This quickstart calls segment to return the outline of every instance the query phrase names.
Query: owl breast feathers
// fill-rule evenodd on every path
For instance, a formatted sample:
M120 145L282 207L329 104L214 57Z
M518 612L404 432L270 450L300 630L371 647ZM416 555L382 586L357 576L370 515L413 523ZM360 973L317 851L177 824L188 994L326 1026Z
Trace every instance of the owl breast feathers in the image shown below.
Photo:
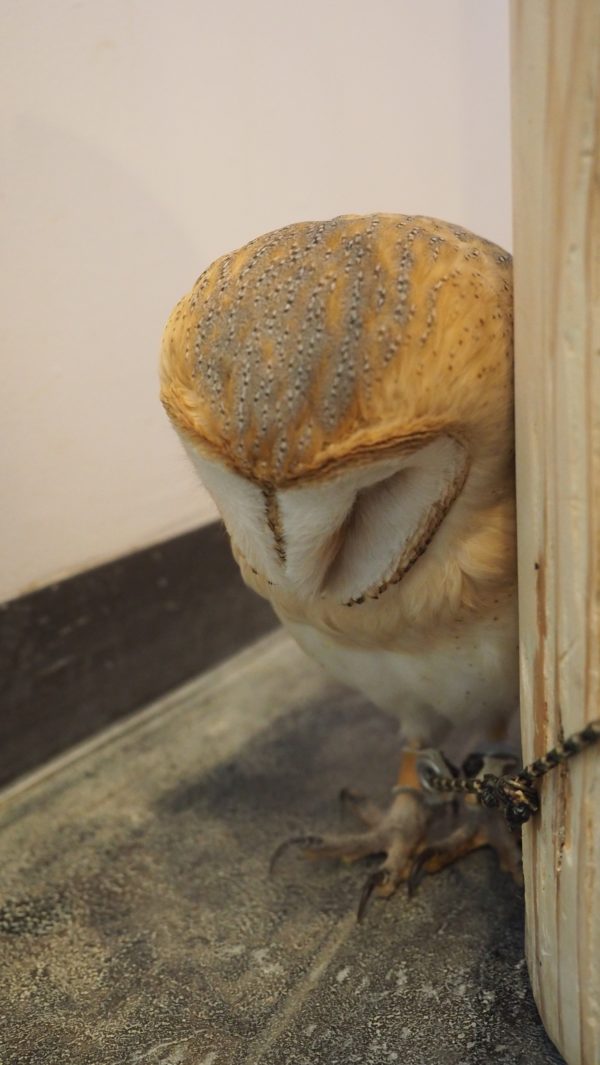
M423 217L374 215L295 224L256 239L210 266L173 311L165 332L161 366L163 403L224 520L245 581L272 601L279 616L308 651L385 706L403 698L409 713L439 714L441 675L445 673L456 713L498 713L498 705L516 701L516 646L511 259L502 249L458 227Z

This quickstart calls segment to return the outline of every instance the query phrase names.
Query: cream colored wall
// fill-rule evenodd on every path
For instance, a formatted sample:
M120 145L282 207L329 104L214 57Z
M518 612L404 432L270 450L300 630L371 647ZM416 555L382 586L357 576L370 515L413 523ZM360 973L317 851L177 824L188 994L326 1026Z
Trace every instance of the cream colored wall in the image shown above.
M277 0L169 0L5 0L0 58L5 80L0 105L4 143L1 317L3 384L0 399L3 507L0 598L6 598L212 519L213 506L194 480L157 401L156 362L161 328L172 305L211 260L263 231L297 220L377 210L426 213L462 223L506 245L510 243L508 32L505 0L306 0L301 4Z

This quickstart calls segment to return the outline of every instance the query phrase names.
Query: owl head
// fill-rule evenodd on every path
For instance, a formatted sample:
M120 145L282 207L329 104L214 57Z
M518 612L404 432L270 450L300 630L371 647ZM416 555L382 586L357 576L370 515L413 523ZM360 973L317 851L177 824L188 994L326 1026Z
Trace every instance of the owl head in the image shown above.
M200 476L221 513L246 580L283 609L315 618L336 631L391 630L405 617L424 617L442 587L445 609L460 614L485 593L486 586L514 581L513 447L511 259L502 249L454 225L422 217L374 215L295 224L260 237L209 266L174 310L165 329L161 362L162 400Z

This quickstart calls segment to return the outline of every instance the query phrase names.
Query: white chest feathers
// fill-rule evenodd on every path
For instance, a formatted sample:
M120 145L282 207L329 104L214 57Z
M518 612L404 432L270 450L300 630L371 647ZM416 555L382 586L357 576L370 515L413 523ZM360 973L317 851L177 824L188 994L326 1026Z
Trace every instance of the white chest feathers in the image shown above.
M515 711L518 704L518 663L516 610L512 603L496 621L480 622L461 634L430 649L425 642L422 650L401 651L349 648L311 626L283 620L287 629L305 651L340 681L360 690L376 705L397 715L400 719L403 733L409 742L426 745L441 742L453 727L464 727L480 734L495 728Z

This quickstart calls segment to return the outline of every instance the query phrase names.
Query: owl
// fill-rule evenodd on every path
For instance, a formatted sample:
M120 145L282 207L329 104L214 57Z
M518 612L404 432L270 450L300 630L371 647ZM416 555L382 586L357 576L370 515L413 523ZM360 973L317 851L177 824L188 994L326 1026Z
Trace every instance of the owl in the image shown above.
M165 330L161 359L161 399L199 476L219 509L245 582L270 601L279 619L303 649L334 675L401 719L402 755L398 784L388 810L351 791L347 796L364 830L335 836L306 836L295 840L310 854L355 859L378 852L386 858L364 887L361 908L371 893L389 897L400 883L437 870L473 848L492 843L506 868L517 869L514 845L489 816L475 810L449 815L447 803L434 802L420 787L416 770L418 751L443 744L458 727L465 735L499 737L518 700L511 259L501 248L455 225L421 216L374 214L290 225L257 238L211 265L174 309Z

